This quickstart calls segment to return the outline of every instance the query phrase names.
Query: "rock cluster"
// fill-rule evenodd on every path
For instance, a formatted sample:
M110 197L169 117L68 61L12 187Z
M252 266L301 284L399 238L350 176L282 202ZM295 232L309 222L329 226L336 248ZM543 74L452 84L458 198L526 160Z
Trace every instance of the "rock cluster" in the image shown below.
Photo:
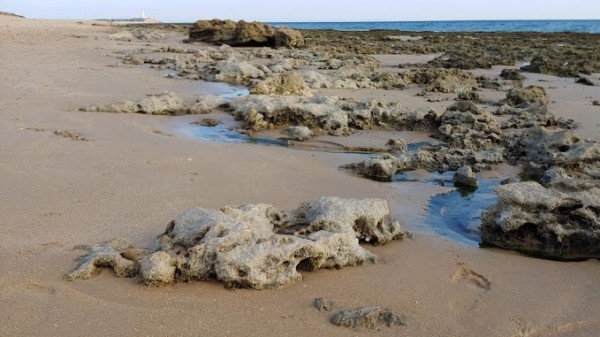
M359 240L381 245L393 240L401 239L404 235L398 222L391 221L387 202L379 199L360 200L326 197L302 204L297 210L284 212L265 204L248 204L236 208L227 206L219 210L202 208L194 208L182 214L169 224L164 234L159 238L160 249L154 252L135 248L122 238L86 248L90 252L79 259L79 265L65 277L70 280L90 278L100 267L112 267L118 277L138 277L147 285L158 286L180 281L203 280L219 280L229 287L241 287L257 289L277 288L298 281L302 278L299 270L310 271L323 268L339 268L377 262L377 257L359 245Z
M176 115L185 113L186 108L183 99L173 93L167 92L156 95L151 95L143 100L135 101L124 101L115 103L107 104L94 105L86 107L80 109L80 111L93 112L106 112L129 113L139 113L157 115Z
M229 20L215 20L200 20L195 23L194 27L190 29L189 41L196 42L204 42L222 45L224 44L232 46L249 46L288 47L293 48L304 47L305 43L301 33L295 30L287 28L275 28L267 24L258 22L246 22L242 20L236 22Z

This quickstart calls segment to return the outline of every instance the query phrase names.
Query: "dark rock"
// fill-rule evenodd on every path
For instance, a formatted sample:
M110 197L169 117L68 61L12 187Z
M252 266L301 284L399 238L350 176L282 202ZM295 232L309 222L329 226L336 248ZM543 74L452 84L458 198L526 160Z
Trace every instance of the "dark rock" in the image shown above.
M362 307L354 309L342 310L331 317L331 322L335 325L347 327L352 329L356 329L360 327L371 329L378 329L385 327L401 326L406 325L406 320L396 314L389 309L378 306L374 306L370 307Z
M596 84L590 78L586 77L580 77L574 82L576 83L585 85L590 86L595 86Z
M508 69L503 69L500 75L500 77L506 80L523 81L525 78L518 69L512 69L506 68Z
M509 105L515 107L527 107L531 105L536 105L543 106L548 105L549 101L548 96L543 88L538 86L530 86L526 88L515 88L511 90L506 94L506 98L504 102Z

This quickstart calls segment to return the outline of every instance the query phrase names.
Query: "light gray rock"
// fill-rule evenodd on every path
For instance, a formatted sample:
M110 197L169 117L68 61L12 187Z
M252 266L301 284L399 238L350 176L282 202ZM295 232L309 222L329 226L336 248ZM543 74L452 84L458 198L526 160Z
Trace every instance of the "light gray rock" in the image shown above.
M408 146L405 140L401 138L393 138L395 139L390 139L386 144L386 145L390 150L394 151L403 152L407 151L408 147Z
M236 208L227 206L219 210L200 208L191 209L175 219L160 238L160 249L152 253L143 251L130 259L126 252L135 249L122 240L94 246L90 253L80 259L80 265L68 275L67 279L87 278L99 267L115 268L117 275L131 277L139 274L141 281L149 285L158 286L178 281L217 279L229 287L244 287L256 289L276 288L301 280L302 276L299 271L326 268L339 268L377 262L375 255L359 245L360 240L378 245L402 238L404 234L399 223L390 219L387 202L379 199L356 200L327 197L302 204L298 209L284 213L267 204L248 204Z
M334 303L331 301L327 299L323 298L315 298L313 302L313 307L315 307L319 312L332 310Z
M482 240L484 244L515 250L536 256L546 258L564 260L573 260L589 258L600 258L600 199L600 189L594 187L577 192L564 192L554 188L546 188L536 182L524 182L499 186L496 190L499 200L497 204L485 210L482 214Z
M278 74L268 77L264 80L257 83L250 89L250 93L257 95L282 95L305 96L312 96L313 92L306 83L301 75L297 72L286 72L288 73Z
M454 185L469 187L478 187L479 185L477 178L473 172L470 166L463 166L456 171L454 175L452 181L456 184Z
M214 110L220 107L225 107L227 104L226 100L222 97L218 96L211 96L207 95L205 96L199 96L196 101L189 109L189 114L208 114L214 112Z

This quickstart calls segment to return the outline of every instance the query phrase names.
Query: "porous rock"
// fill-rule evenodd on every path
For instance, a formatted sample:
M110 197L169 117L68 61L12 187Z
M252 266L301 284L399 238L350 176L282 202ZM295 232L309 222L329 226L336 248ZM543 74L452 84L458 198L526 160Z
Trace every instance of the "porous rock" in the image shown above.
M323 298L315 298L313 302L313 307L315 307L319 312L324 311L329 311L333 309L334 303L331 301L327 299Z
M129 256L127 252L135 249L125 240L117 240L100 245L91 246L90 253L82 257L77 268L67 275L67 279L88 278L99 267L113 267L117 275L130 277L139 275L143 283L155 286L168 284L174 281L206 280L213 279L219 280L229 287L244 287L256 289L276 288L298 281L302 278L299 270L314 270L322 268L339 268L377 262L375 255L359 245L359 240L371 242L378 245L402 238L404 234L398 222L391 220L387 203L379 199L356 200L333 197L324 197L301 205L298 209L287 212L280 211L267 204L248 204L236 208L228 206L219 210L200 208L191 209L175 219L160 238L160 249L152 253L146 252Z
M89 253L77 259L78 267L64 277L68 280L81 279L86 279L96 274L100 268L105 267L111 268L117 277L133 277L139 273L139 266L138 261L148 253L145 250L134 247L127 239L119 238L104 243L81 247Z
M554 188L546 188L535 182L525 182L504 185L497 187L498 203L482 212L482 240L485 244L518 251L540 257L563 260L573 260L589 258L600 258L600 189L594 188L577 192L564 192Z
M356 329L360 327L371 329L379 329L383 327L389 327L407 325L404 319L397 315L390 309L379 306L372 306L370 307L361 307L354 309L349 309L340 311L331 317L331 322L335 325L347 327L352 329Z
M482 150L488 150L499 145L502 141L502 132L494 117L488 112L480 109L473 103L469 101L459 101L449 107L442 115L440 119L440 126L438 129L442 135L444 140L452 146L463 149Z
M523 81L525 78L523 74L517 69L506 68L501 71L500 77L506 80Z
M530 105L536 105L543 106L548 105L549 99L545 91L542 87L536 86L530 86L526 88L515 88L509 91L506 95L505 103L511 106L518 107L526 107Z
M298 141L303 141L311 139L314 135L313 133L308 127L304 126L291 126L285 131L285 135L290 139Z
M225 44L232 46L244 46L289 47L304 47L304 40L301 33L295 30L288 28L275 28L267 24L258 22L246 22L242 20L236 22L229 20L215 20L198 20L190 30L189 41L195 41L211 43L221 45Z
M390 139L386 144L386 145L389 149L393 151L402 152L407 151L408 147L407 143L404 139L400 138L393 138L395 139Z
M458 69L430 68L425 68L423 69L417 69L409 70L404 73L404 80L408 83L413 83L423 85L426 91L446 93L456 93L477 90L478 84L474 76L468 72Z
M143 100L135 101L126 101L109 104L94 105L82 108L79 110L89 112L106 112L129 113L140 113L156 115L176 115L186 113L186 108L183 99L173 93L167 92L156 95L151 95Z
M288 72L281 74L277 74L257 83L250 89L250 93L257 95L283 95L306 96L312 96L312 91L306 83L302 75L297 72Z
M478 187L479 184L477 178L473 172L472 168L469 166L463 166L456 171L452 179L455 185L459 186L472 187Z

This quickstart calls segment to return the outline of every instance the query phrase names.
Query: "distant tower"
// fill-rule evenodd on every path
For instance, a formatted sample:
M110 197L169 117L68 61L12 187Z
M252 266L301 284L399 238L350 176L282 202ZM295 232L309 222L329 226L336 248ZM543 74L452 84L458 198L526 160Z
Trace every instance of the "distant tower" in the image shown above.
M146 18L145 14L145 10L143 8L142 11L142 19L145 19Z

